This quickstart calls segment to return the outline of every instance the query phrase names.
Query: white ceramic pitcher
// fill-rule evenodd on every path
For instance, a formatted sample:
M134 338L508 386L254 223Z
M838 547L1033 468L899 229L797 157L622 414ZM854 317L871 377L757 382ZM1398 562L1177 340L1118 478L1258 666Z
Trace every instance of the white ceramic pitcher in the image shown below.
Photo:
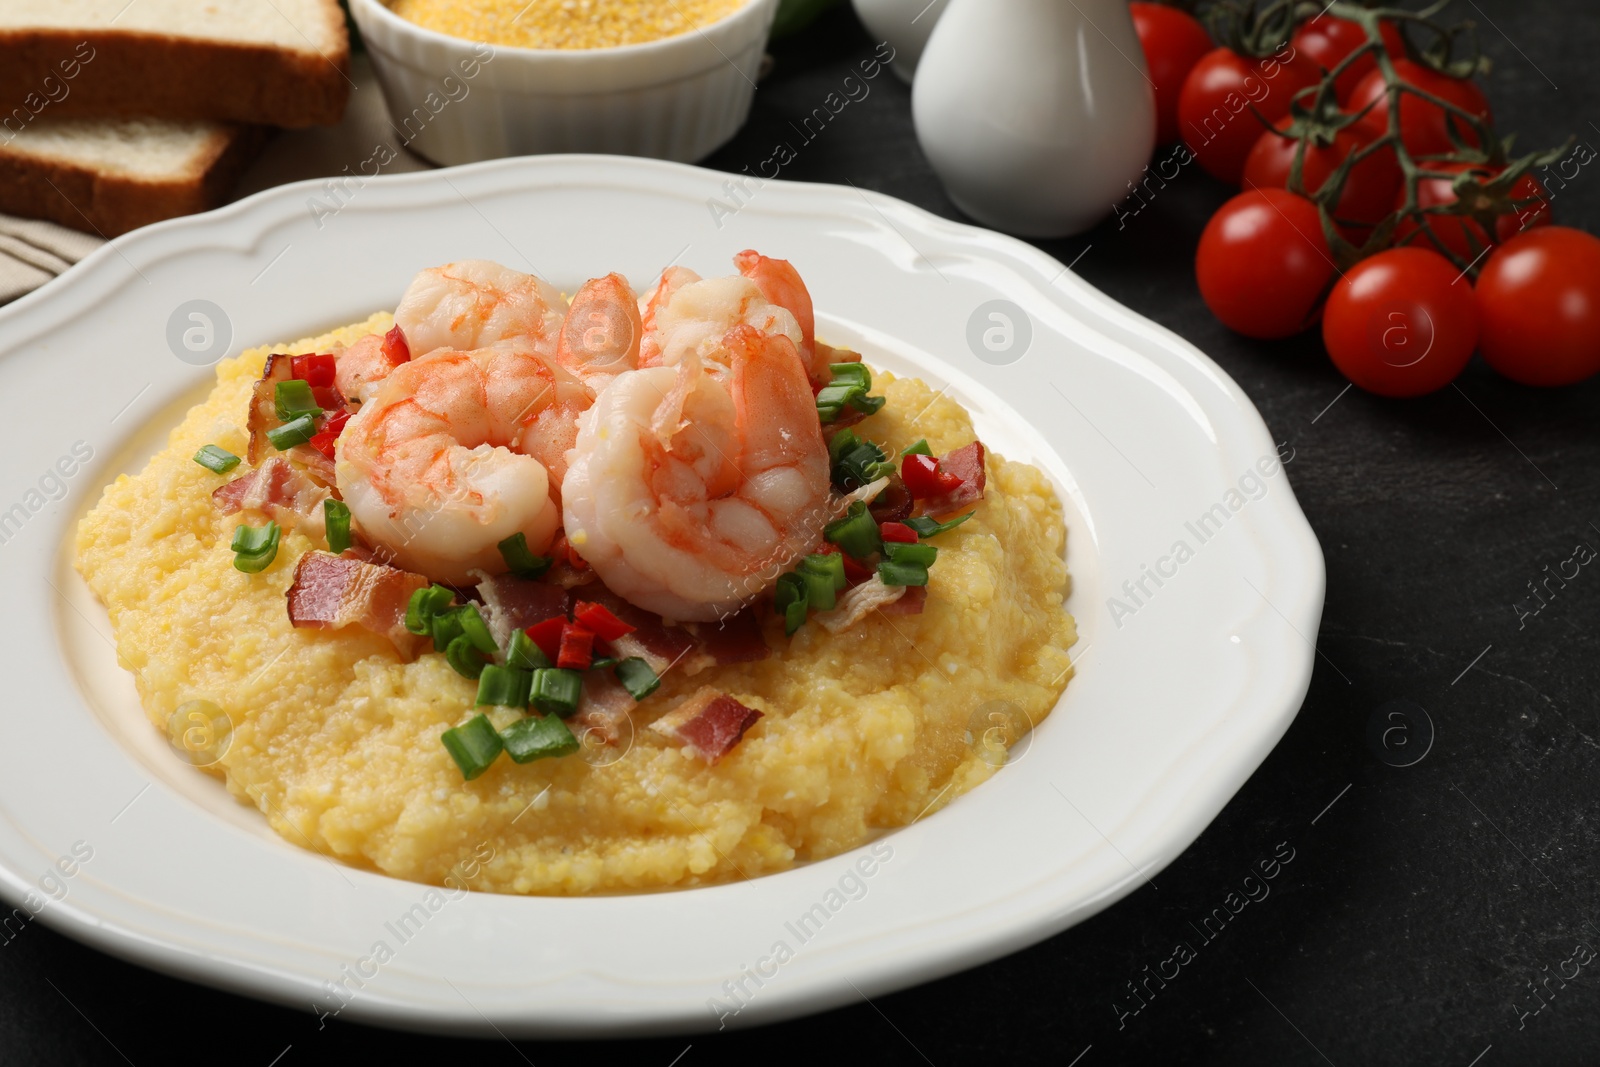
M997 229L1032 237L1062 237L1089 229L1122 200L1149 160L1156 136L1153 92L1126 0L949 0L921 58L913 91L914 120L920 143L955 204L974 218Z
M904 82L911 83L927 41L950 0L853 0L853 6L860 20L877 40L885 41L896 50L892 68Z

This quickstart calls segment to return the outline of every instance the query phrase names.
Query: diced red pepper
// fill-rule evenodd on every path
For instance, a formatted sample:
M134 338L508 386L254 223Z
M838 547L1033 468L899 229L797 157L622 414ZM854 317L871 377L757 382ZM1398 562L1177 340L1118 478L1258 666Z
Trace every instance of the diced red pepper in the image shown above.
M397 324L385 335L382 345L382 353L392 365L408 362L411 358L408 343L401 328Z
M335 458L335 448L338 434L324 431L314 435L309 441L310 446L331 460Z
M578 601L573 608L573 618L596 635L609 642L634 631L638 628L623 621L604 606L594 602Z
M838 554L842 556L845 574L848 582L852 586L870 579L876 571L872 568L863 566L846 553L843 553L837 544L825 541L816 551L820 554Z
M326 354L295 355L291 359L291 376L296 379L305 381L314 388L333 386L335 378L335 356Z
M563 630L569 623L563 614L528 627L525 631L530 639L536 644L549 660L553 662L559 659Z
M592 665L595 633L583 626L576 623L566 623L561 630L556 664L559 668L579 670L587 670Z
M901 543L916 543L919 539L918 533L910 527L900 522L889 521L880 523L880 534L883 541Z
M940 461L934 457L916 454L904 457L902 468L902 479L914 498L923 498L937 496L952 491L961 485L961 478L940 470Z
M312 386L313 396L319 406L325 411L336 411L345 408L345 399L336 386Z
M341 408L325 418L322 429L323 433L331 433L336 436L340 435L350 418L349 412Z

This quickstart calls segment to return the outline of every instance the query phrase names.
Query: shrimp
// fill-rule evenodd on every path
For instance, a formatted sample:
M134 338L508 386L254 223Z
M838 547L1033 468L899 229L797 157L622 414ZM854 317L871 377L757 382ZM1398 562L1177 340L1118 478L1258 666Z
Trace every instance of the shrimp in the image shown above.
M377 334L369 334L360 338L342 353L337 355L335 384L344 397L364 403L373 397L385 378L407 360L385 343L385 337Z
M560 525L559 489L567 452L576 440L577 413L589 405L582 383L529 350L503 345L470 351L439 350L395 368L347 424L336 445L335 468L338 489L364 536L398 565L450 584L470 584L470 570L501 572L506 566L497 546L503 539L523 532L532 552L545 551Z
M798 272L788 261L769 258L752 250L745 250L734 257L735 266L743 276L753 281L770 302L786 309L794 316L801 333L801 340L797 347L814 385L827 384L831 379L829 346L818 346L815 339L815 320L813 302L808 289Z
M557 363L581 379L595 396L620 373L637 368L641 344L644 332L637 300L630 285L620 274L588 281L574 296L560 330L556 352Z
M675 366L637 369L618 376L583 417L563 490L566 531L570 543L612 590L635 604L674 620L712 620L733 611L771 586L781 572L819 541L823 525L831 518L828 454L804 367L790 338L740 323L720 339L730 371L725 384L706 371L696 352L685 352Z
M712 375L725 382L730 372L728 347L723 342L728 333L741 325L748 326L770 336L783 336L797 351L804 338L792 313L768 301L754 281L735 275L689 282L674 291L667 305L656 307L648 351L641 351L640 366L676 366L686 359L695 359Z
M567 305L558 290L541 279L490 261L468 260L422 271L412 280L393 316L403 332L414 358L442 349L469 351L507 342L530 346L543 356L553 356L558 333Z
M658 283L640 302L641 325L644 332L641 342L640 366L659 365L661 355L656 340L656 318L659 311L667 306L677 291L687 285L701 280L700 276L687 268L671 266L665 268Z

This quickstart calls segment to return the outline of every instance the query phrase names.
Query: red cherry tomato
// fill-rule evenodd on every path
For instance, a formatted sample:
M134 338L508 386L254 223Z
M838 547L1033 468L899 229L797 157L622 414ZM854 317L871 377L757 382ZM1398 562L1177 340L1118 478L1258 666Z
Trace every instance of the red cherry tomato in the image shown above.
M1400 106L1401 138L1409 152L1416 156L1442 155L1456 151L1447 131L1448 119L1467 145L1477 145L1476 132L1462 120L1438 106L1406 92ZM1493 117L1490 105L1484 93L1470 80L1451 78L1407 59L1393 59L1394 69L1400 80L1486 120ZM1388 130L1388 88L1381 71L1374 70L1362 79L1352 94L1348 107L1353 113L1375 104L1362 121L1378 137Z
M1322 13L1301 25L1290 40L1295 49L1309 58L1325 71L1330 71L1349 55L1368 42L1366 33L1358 23ZM1369 53L1354 62L1340 75L1335 84L1335 96L1341 104L1347 103L1356 87L1367 74L1377 69L1376 59ZM1404 47L1398 27L1386 21L1380 25L1386 49L1392 56L1404 56Z
M1550 224L1551 210L1545 189L1531 173L1518 180L1512 190L1512 199L1520 201L1537 199L1541 201L1518 212L1505 213L1497 217L1493 242L1502 244L1526 229ZM1459 216L1430 216L1426 226L1446 248L1467 261L1481 255L1491 242L1483 227L1476 220ZM1452 204L1457 199L1449 179L1423 179L1418 186L1418 205L1424 208ZM1431 249L1435 247L1412 217L1405 216L1396 229L1396 243ZM1491 177L1496 171L1463 163L1428 163L1429 169L1457 174L1471 169L1481 177ZM1404 205L1404 189L1396 197L1396 209Z
M1364 238L1368 230L1392 212L1403 177L1392 150L1385 147L1352 167L1334 213L1337 220L1357 224L1344 227L1345 236L1354 241ZM1265 130L1247 159L1242 177L1246 188L1286 188L1299 142ZM1370 144L1372 136L1363 126L1351 126L1338 131L1331 145L1308 144L1302 166L1302 182L1307 195L1315 195L1348 156ZM1278 130L1287 130L1292 120L1286 116L1275 124Z
M1386 250L1357 264L1335 286L1323 314L1324 345L1336 366L1353 383L1370 392L1389 397L1411 397L1433 392L1454 380L1469 361L1479 338L1478 312L1469 281L1450 261L1437 253L1415 248Z
M1158 125L1157 144L1169 144L1179 139L1178 102L1185 79L1198 61L1216 47L1201 23L1192 16L1174 7L1135 0L1129 6L1146 59L1150 80L1154 84Z
M1575 383L1600 372L1600 238L1568 227L1550 226L1528 231L1509 240L1490 255L1476 286L1477 303L1482 319L1481 354L1498 372L1522 384L1554 387Z
M1196 261L1197 278L1204 301L1221 322L1237 332L1260 339L1279 339L1299 333L1315 323L1319 303L1335 273L1316 207L1310 201L1281 189L1261 189L1242 193L1226 203L1209 222L1200 239Z
M1313 62L1287 46L1276 55L1257 60L1242 57L1226 48L1215 49L1197 63L1185 81L1179 102L1179 119L1182 136L1204 170L1221 180L1237 185L1240 181L1246 159L1264 129L1262 120L1269 124L1289 114L1289 104L1296 93L1320 82L1321 69Z

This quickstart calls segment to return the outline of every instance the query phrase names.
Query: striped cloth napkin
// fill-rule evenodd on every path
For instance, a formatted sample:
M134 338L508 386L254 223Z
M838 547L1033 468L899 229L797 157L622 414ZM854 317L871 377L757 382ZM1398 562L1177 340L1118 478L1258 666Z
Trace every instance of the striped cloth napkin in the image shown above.
M47 222L31 220L0 214L0 304L5 304L51 280L104 243L100 238L72 230Z

